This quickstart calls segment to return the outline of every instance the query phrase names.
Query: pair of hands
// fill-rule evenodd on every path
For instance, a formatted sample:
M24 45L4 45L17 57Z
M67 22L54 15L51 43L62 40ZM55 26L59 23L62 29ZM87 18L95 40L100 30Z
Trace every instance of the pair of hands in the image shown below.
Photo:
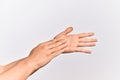
M62 53L80 52L89 53L91 53L91 51L84 48L84 47L88 47L95 46L96 44L95 42L98 40L94 38L87 38L94 35L95 34L91 32L89 33L84 33L76 34L72 34L68 35L68 33L70 33L73 29L74 28L70 27L68 28L64 31L59 34L53 39L46 42L40 44L33 49L32 50L28 58L35 63L35 65L36 69L40 68L46 65L47 64L54 58Z

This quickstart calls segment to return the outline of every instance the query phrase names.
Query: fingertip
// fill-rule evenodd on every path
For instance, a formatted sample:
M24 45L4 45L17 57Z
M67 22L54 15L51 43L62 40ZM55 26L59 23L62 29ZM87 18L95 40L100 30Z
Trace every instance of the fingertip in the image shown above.
M87 34L91 35L95 35L95 33L94 32L90 32Z
M95 41L92 45L91 43L91 46L96 46L96 45Z
M86 50L85 53L90 54L93 52L90 50Z
M73 27L71 26L67 28L73 30Z
M98 42L98 39L96 39L96 42Z
M66 30L67 33L72 31L73 29L73 27L68 27Z
M99 41L95 38L92 40L95 42Z
M91 50L89 53L88 51L88 54L92 54Z
M92 52L90 51L88 52L85 53L87 54L92 54Z

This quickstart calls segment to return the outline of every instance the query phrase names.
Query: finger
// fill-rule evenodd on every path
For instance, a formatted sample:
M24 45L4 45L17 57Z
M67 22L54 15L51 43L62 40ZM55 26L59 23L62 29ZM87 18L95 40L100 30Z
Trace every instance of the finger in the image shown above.
M97 45L93 42L87 42L89 43L81 42L83 43L78 43L78 47L86 47L95 46Z
M88 37L93 36L95 34L92 32L88 32L90 33L83 33L77 34L79 38Z
M66 47L63 47L63 48L57 51L52 54L50 54L49 58L52 59L56 57L62 53L63 53Z
M47 47L50 49L51 49L55 47L59 46L66 43L66 41L67 40L63 39L58 41L57 42L52 44Z
M97 39L95 38L81 38L80 37L79 42L97 42Z
M68 27L67 29L57 35L55 38L60 37L64 35L66 35L72 31L74 29L72 27Z
M57 39L53 39L42 43L44 45L50 45L62 40L64 39L58 38Z
M58 45L55 47L51 49L52 54L53 53L58 51L66 47L67 47L67 43L63 43L65 44Z
M65 35L71 32L73 29L72 27L68 27L66 30L61 33L61 34Z
M76 50L76 52L81 52L90 54L91 53L93 52L90 50L85 49L83 48L77 47Z

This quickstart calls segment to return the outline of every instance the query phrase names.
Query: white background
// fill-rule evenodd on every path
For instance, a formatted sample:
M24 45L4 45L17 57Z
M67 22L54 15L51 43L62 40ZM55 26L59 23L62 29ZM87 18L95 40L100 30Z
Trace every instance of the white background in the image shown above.
M118 0L0 0L0 64L3 65L24 57L28 55L31 49L37 45L38 43L43 42L52 38L57 34L62 31L69 26L73 26L74 28L73 34L74 33L79 33L92 31L96 33L97 34L93 37L97 37L99 42L98 42L96 47L90 49L94 50L93 51L93 55L89 55L81 53L77 53L62 55L56 58L50 63L45 67L41 69L29 78L28 80L120 80L120 45L119 47L120 41L120 35L119 37L120 31L119 32L120 22L120 1Z

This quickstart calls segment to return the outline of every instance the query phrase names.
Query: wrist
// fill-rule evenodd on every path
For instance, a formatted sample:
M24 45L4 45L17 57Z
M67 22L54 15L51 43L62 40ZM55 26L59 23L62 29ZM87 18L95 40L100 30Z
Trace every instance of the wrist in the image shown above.
M0 74L4 72L4 66L1 66L0 64Z
M37 61L36 61L30 57L26 57L25 61L24 59L25 64L27 64L27 66L28 66L34 70L40 69L39 68L39 67L37 63Z

